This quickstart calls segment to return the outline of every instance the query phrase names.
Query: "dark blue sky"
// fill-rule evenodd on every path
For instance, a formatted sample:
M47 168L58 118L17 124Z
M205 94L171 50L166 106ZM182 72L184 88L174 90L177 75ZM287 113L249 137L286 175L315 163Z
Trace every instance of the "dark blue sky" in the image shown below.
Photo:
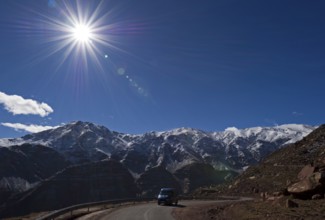
M191 127L209 131L219 131L231 126L242 128L256 126L270 126L287 123L322 124L325 117L324 91L325 73L325 1L276 0L272 1L212 0L197 1L153 0L137 0L78 1L79 5L73 1L23 0L2 0L0 4L0 71L0 137L12 137L21 136L34 125L35 131L43 128L35 126L55 126L75 120L88 121L103 125L113 130L129 133L142 133L154 130L158 131L181 127ZM87 23L93 15L93 37L88 49L82 50L83 46L67 36L66 26L71 26L71 15ZM20 129L19 133L12 128Z

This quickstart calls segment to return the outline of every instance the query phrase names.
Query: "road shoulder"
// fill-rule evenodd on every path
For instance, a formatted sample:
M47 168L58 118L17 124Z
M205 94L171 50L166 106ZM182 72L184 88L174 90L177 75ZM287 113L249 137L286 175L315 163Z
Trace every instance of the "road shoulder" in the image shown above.
M172 214L173 217L177 220L183 220L194 219L198 220L215 219L222 219L223 210L234 203L233 201L229 201L229 202L216 203L210 204L190 205L180 209L173 209Z

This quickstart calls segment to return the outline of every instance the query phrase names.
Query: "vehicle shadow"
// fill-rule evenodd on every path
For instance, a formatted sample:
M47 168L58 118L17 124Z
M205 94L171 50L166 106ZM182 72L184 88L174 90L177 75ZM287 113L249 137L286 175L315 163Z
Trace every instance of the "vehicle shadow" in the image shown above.
M179 208L185 208L187 206L180 204L176 204L178 205L173 205L174 207Z
M164 206L168 206L178 208L185 208L186 206L181 204L173 205L175 204L171 205L161 205Z

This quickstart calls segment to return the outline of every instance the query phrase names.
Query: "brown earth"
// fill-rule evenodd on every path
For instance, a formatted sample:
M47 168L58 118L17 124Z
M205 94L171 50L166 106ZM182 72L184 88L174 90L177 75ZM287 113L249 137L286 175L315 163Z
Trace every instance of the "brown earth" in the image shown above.
M299 207L295 208L288 208L285 206L287 198L284 197L280 199L275 201L260 201L258 200L250 202L245 202L228 204L193 206L186 207L181 209L173 209L173 215L176 220L185 220L189 219L198 220L213 220L234 219L238 220L251 219L267 219L272 220L317 219L325 219L325 209L324 200L292 200L297 203Z

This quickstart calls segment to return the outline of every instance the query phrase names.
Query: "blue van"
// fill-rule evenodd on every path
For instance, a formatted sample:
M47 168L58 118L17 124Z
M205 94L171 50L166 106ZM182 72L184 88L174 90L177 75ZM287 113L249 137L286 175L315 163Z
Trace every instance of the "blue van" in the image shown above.
M166 205L170 205L174 204L177 205L178 203L178 195L176 189L172 188L162 188L158 196L158 205L161 205L159 204L164 203Z

